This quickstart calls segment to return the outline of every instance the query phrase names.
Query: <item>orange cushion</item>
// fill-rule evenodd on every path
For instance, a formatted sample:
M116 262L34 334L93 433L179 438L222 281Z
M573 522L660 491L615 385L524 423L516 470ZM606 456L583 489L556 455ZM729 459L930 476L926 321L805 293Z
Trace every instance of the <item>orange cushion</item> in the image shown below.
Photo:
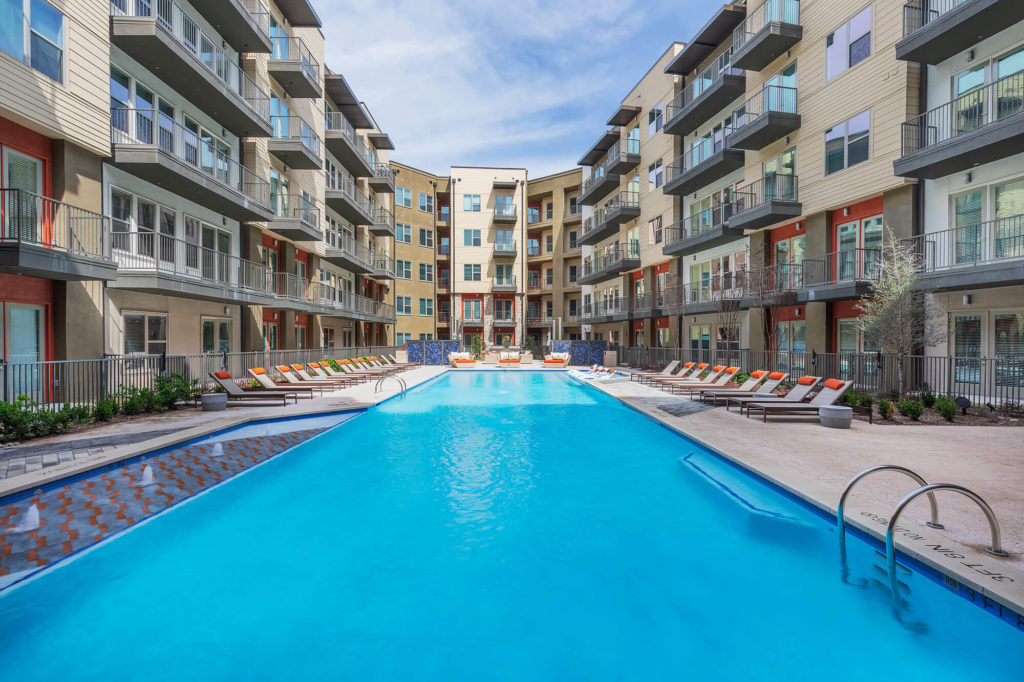
M726 374L734 374L739 371L740 367L730 367L725 370Z
M319 369L320 367L320 363L310 363L310 367L314 368L315 369Z
M223 371L214 373L214 376L220 379L228 379L232 378L230 372Z
M708 364L704 363L700 363L702 364L698 364L697 367L698 370L702 370L708 367Z
M812 385L816 383L818 379L817 377L805 376L798 379L798 383L802 385Z
M763 371L755 371L750 374L750 378L758 379L762 378L765 374L765 372Z
M824 386L829 389L837 390L843 388L845 382L835 379L829 379L825 381Z
M782 380L786 374L779 372L774 372L769 375L768 379L777 381Z
M298 370L303 370L303 365L299 364L293 364L292 367L293 369Z
M253 374L260 375L266 374L266 370L264 368L260 367L261 368L253 368L251 371Z
M724 370L726 368L723 366L714 366L712 369L713 372L720 372Z
M278 371L282 372L283 373L288 373L292 370L291 369L290 367L286 365L281 365L283 366L277 366Z
M695 363L691 362L687 362L683 364L683 367L686 368L692 367Z

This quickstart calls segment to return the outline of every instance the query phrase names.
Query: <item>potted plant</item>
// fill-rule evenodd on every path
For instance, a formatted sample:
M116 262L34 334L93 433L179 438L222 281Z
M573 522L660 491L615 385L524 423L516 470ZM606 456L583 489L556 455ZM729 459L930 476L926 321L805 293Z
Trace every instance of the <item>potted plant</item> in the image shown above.
M226 409L228 397L226 392L219 385L205 390L201 395L201 403L203 411L218 411Z

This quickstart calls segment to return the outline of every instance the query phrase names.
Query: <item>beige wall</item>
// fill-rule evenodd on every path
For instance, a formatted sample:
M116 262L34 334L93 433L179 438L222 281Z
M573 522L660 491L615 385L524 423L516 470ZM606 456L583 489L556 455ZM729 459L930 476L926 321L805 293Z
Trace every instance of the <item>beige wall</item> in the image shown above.
M396 315L396 333L410 334L413 340L419 339L422 334L430 334L432 338L437 338L436 324L437 306L435 286L438 276L436 253L438 238L435 225L435 216L437 208L434 185L437 181L436 176L404 164L392 163L393 168L399 171L395 185L409 189L411 196L411 207L395 206L396 223L409 225L411 230L410 243L395 241L395 258L411 263L411 279L396 279L395 284L395 296L408 296L411 300L411 315ZM434 212L419 211L419 197L421 193L434 197ZM419 299L431 299L434 303L434 316L420 316ZM434 282L424 282L419 279L421 263L434 268ZM429 230L433 234L435 247L420 246L420 230Z

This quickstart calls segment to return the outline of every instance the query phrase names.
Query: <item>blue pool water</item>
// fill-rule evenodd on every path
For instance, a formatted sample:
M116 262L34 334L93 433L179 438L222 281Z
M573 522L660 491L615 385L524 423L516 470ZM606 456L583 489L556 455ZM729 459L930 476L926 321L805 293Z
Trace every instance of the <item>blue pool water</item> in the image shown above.
M844 585L839 576L834 526L619 403L557 374L460 372L377 408L50 572L0 595L0 680L59 680L540 680L1019 680L1024 666L1024 635L917 574L904 575L910 628L893 620L887 593L872 580L884 580L875 551L857 538L850 538L851 579L867 586Z

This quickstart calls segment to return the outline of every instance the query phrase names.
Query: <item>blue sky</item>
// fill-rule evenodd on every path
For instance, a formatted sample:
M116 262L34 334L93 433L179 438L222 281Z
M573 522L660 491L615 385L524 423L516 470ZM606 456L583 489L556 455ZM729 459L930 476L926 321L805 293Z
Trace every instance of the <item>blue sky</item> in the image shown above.
M327 65L344 75L397 146L392 158L431 172L446 174L450 165L484 165L526 167L532 178L570 168L598 136L621 99L673 40L687 41L720 3L715 0L682 0L635 3L624 0L407 0L333 3L317 2L327 41Z

